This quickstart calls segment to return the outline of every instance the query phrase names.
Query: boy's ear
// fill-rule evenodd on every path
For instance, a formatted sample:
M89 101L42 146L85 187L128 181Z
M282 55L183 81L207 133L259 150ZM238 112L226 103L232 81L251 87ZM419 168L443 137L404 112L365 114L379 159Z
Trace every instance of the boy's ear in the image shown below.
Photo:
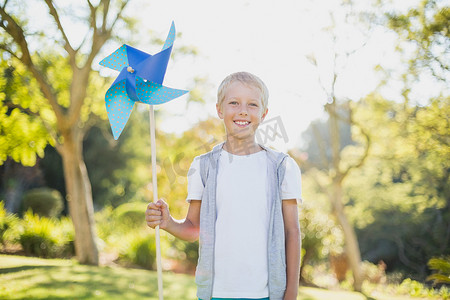
M261 121L263 121L268 113L268 108L266 108L265 112L262 114Z
M217 113L220 119L223 119L223 115L221 105L220 106L217 102L216 107Z

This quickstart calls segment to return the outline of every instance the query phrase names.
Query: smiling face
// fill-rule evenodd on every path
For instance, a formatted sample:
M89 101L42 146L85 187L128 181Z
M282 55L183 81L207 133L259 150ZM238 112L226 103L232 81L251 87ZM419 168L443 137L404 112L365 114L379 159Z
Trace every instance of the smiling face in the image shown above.
M264 119L267 113L267 108L265 112L262 103L260 90L250 85L244 84L238 81L235 81L229 85L225 92L225 96L222 102L216 106L219 117L224 120L228 140L233 139L254 141L255 132L259 125Z

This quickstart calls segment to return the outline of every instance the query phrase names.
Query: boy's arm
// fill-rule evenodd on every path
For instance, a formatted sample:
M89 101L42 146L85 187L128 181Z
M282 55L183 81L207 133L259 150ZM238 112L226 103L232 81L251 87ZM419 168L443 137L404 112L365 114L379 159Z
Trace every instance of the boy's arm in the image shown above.
M193 242L197 240L199 236L200 214L201 200L191 200L186 218L183 220L175 220L170 214L168 205L164 200L160 199L155 203L150 203L147 208L146 213L146 219L148 227L154 228L159 225L161 229L163 229L170 233L176 237L184 240Z
M300 238L300 232L297 203L296 199L288 199L282 201L283 220L284 220L286 251L286 267L287 283L284 300L293 300L297 299L299 283L300 259Z

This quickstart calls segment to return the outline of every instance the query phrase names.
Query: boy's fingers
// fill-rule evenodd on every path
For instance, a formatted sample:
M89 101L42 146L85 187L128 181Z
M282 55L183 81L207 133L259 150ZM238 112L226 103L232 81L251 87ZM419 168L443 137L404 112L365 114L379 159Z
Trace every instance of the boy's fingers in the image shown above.
M159 208L163 208L164 209L168 208L168 204L162 199L160 199L155 203L157 204Z
M162 214L162 212L160 210L150 209L148 209L146 215L152 216L150 215L161 216Z
M157 209L159 208L156 203L154 203L152 202L148 204L147 209L148 210L153 209Z
M150 221L150 222L154 221L158 221L162 220L161 215L147 215L145 219L147 220L145 221Z
M154 228L159 225L160 225L161 221L153 221L149 222L148 220L147 224L149 227Z
M157 207L155 208L147 208L146 212L145 210L145 215L161 215L161 209Z

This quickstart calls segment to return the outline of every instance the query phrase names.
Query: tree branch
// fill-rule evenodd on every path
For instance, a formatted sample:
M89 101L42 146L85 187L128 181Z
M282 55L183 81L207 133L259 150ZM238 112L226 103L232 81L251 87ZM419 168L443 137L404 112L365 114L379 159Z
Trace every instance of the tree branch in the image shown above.
M313 123L311 124L313 132L313 133L319 148L319 151L321 160L323 163L324 168L328 168L329 164L329 160L327 159L326 152L326 146L323 141L325 139L323 139L321 134L315 123Z
M129 1L124 1L121 6L116 16L116 17L111 25L110 29L107 31L111 32L118 20L122 18L122 13L126 6L128 2Z
M113 28L116 22L121 18L123 10L128 2L124 1L121 6L111 27L108 30L105 23L101 24L102 30L99 31L96 22L96 12L98 8L93 6L90 0L87 0L91 11L91 24L93 27L92 43L91 50L83 67L79 69L73 69L73 79L71 89L71 105L69 109L69 115L68 122L69 126L73 126L79 119L79 115L86 95L86 89L79 89L78 86L87 86L91 69L92 63L94 59L107 40L108 40L112 33ZM102 1L103 5L111 5L109 0ZM108 12L110 8L104 7L104 15ZM106 22L106 18L103 18L103 22Z
M80 68L73 66L72 69L73 73L71 86L70 91L71 100L70 105L68 112L68 126L73 127L79 119L80 114L86 95L88 89L79 87L87 87L89 80L89 76L93 59L97 53L93 54L91 48L91 53L89 53L88 57L84 65ZM97 44L99 34L97 26L97 21L96 17L98 6L97 7L92 4L90 0L87 0L88 5L90 10L90 23L93 30L92 37L92 48L94 48L94 44Z
M107 22L107 16L109 12L110 1L109 0L105 0L101 2L103 2L104 10L103 15L102 28L102 32L106 32Z
M371 140L369 135L362 127L358 125L354 122L350 123L357 126L358 126L366 140L366 145L365 150L361 157L360 157L358 162L353 165L349 166L346 170L342 172L342 178L345 178L352 169L357 169L361 167L364 163L367 158L368 157L371 146Z
M0 44L0 49L5 51L15 58L20 61L20 59L12 50L7 47L8 46L4 44Z
M8 2L8 0L5 0L4 4L2 8L4 11Z
M27 114L35 116L40 118L41 117L39 113L38 112L34 112L29 109L30 108L25 108L19 104L15 104L10 101L7 101L3 102L6 106L7 107L11 109L18 109L23 112Z
M69 54L71 65L75 66L75 60L76 52L71 45L69 40L63 28L58 14L53 4L53 0L45 0L46 3L49 9L50 13L53 17L62 36L65 42L64 47L64 48L67 52Z
M329 103L325 105L325 111L330 115L334 117L338 120L346 123L351 124L350 120L349 119L344 117L336 111L332 109L330 109L330 103Z
M29 70L33 75L37 81L43 94L50 104L55 113L58 122L60 127L64 128L65 123L64 122L65 117L62 109L57 102L56 95L53 93L52 88L41 71L36 68L33 62L23 30L15 21L2 7L0 10L0 15L2 19L2 25L6 32L12 37L14 41L19 47L22 53L21 57L17 57ZM7 21L7 26L4 25L3 21Z
M91 27L93 30L93 36L96 36L97 34L96 17L96 13L97 7L94 7L91 2L92 1L88 0L87 1L90 11L90 21Z

